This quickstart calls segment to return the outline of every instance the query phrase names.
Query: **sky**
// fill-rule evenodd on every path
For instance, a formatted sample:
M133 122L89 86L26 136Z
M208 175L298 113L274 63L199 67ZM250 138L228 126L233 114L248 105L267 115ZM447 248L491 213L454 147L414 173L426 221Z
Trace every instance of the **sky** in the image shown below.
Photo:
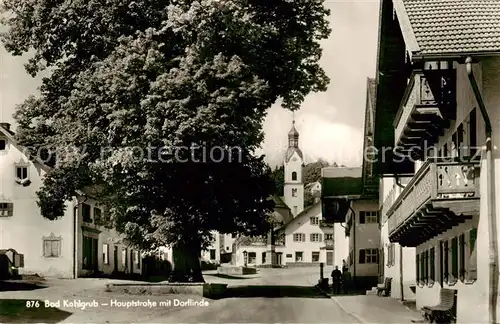
M348 166L360 166L362 154L362 133L364 122L367 77L374 77L376 68L377 37L379 0L326 0L325 5L332 11L329 20L332 31L329 39L322 41L323 55L320 63L330 79L330 83L327 92L308 94L300 110L295 113L296 127L300 134L299 145L304 154L305 163L312 162L320 158ZM31 94L36 93L39 81L26 74L23 66L26 61L25 57L13 57L0 45L0 120L15 124L12 117L16 104L20 103ZM282 164L287 144L287 135L292 125L292 113L280 107L279 102L270 108L264 125L265 139L262 146L262 151L266 156L266 160L272 167Z

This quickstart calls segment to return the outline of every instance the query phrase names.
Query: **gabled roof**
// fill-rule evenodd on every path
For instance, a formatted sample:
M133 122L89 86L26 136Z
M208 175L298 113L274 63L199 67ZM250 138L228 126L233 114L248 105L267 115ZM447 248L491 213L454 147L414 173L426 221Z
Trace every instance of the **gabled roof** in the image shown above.
M500 53L500 1L496 0L393 0L394 8L399 21L406 45L412 56L433 56Z
M0 126L0 133L8 139L9 143L16 147L19 150L29 158L32 162L36 164L43 170L47 172L51 169L49 165L48 167L39 157L26 154L29 152L28 149L21 145L17 143L17 141L14 136L15 136L15 133L7 129L2 126Z
M316 207L321 207L321 201L319 201L306 208L295 217L287 222L281 227L278 230L277 228L277 232L281 232L286 229L289 225L293 223L297 220L302 218L306 215L307 215Z

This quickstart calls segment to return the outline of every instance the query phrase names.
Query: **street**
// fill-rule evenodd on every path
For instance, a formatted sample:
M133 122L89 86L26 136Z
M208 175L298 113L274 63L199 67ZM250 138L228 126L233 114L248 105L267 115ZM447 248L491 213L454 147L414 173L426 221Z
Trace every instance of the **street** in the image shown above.
M258 274L239 279L218 277L212 272L204 275L207 282L228 283L228 297L218 300L205 299L200 296L178 295L155 296L145 295L128 295L105 292L105 284L111 280L103 279L50 280L49 288L27 291L10 291L0 292L0 301L9 299L50 301L67 300L90 303L95 300L101 304L110 300L115 300L122 304L133 301L158 302L156 307L99 307L89 307L82 309L67 307L57 307L64 311L51 318L38 319L34 314L27 318L20 317L16 322L22 322L107 323L125 323L129 322L156 323L196 323L200 322L211 323L275 323L279 322L306 323L360 323L356 319L341 309L337 303L321 294L313 285L318 281L318 268L297 268L293 269L261 269ZM170 305L160 306L159 301L173 301ZM204 301L206 306L195 306L200 301ZM4 310L0 306L0 320ZM36 310L25 309L23 313Z
M152 322L175 323L197 323L201 322L208 323L349 323L359 323L355 318L344 311L332 300L323 296L316 288L312 287L319 277L317 268L300 268L296 269L261 269L259 278L238 280L238 284L229 286L229 297L212 303L207 307L193 308L185 308L177 312L153 319ZM212 280L207 274L206 279Z

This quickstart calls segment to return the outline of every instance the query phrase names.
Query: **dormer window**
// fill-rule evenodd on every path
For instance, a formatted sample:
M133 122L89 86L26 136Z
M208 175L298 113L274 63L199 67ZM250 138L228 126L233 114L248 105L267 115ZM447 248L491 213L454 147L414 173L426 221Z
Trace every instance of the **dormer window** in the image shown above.
M7 142L5 139L0 139L0 151L2 151L6 150Z
M19 184L25 186L29 185L30 184L29 175L29 164L25 162L20 162L15 164L15 181Z

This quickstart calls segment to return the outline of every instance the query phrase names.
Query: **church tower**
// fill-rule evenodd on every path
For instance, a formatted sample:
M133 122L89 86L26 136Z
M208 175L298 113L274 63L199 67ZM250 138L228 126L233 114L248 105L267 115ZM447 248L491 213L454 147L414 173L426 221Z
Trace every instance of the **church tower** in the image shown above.
M293 124L288 136L288 147L284 162L284 202L291 210L294 217L304 210L304 186L302 176L302 170L304 163L303 158L303 154L299 147L299 134L295 127L295 120L293 120Z

